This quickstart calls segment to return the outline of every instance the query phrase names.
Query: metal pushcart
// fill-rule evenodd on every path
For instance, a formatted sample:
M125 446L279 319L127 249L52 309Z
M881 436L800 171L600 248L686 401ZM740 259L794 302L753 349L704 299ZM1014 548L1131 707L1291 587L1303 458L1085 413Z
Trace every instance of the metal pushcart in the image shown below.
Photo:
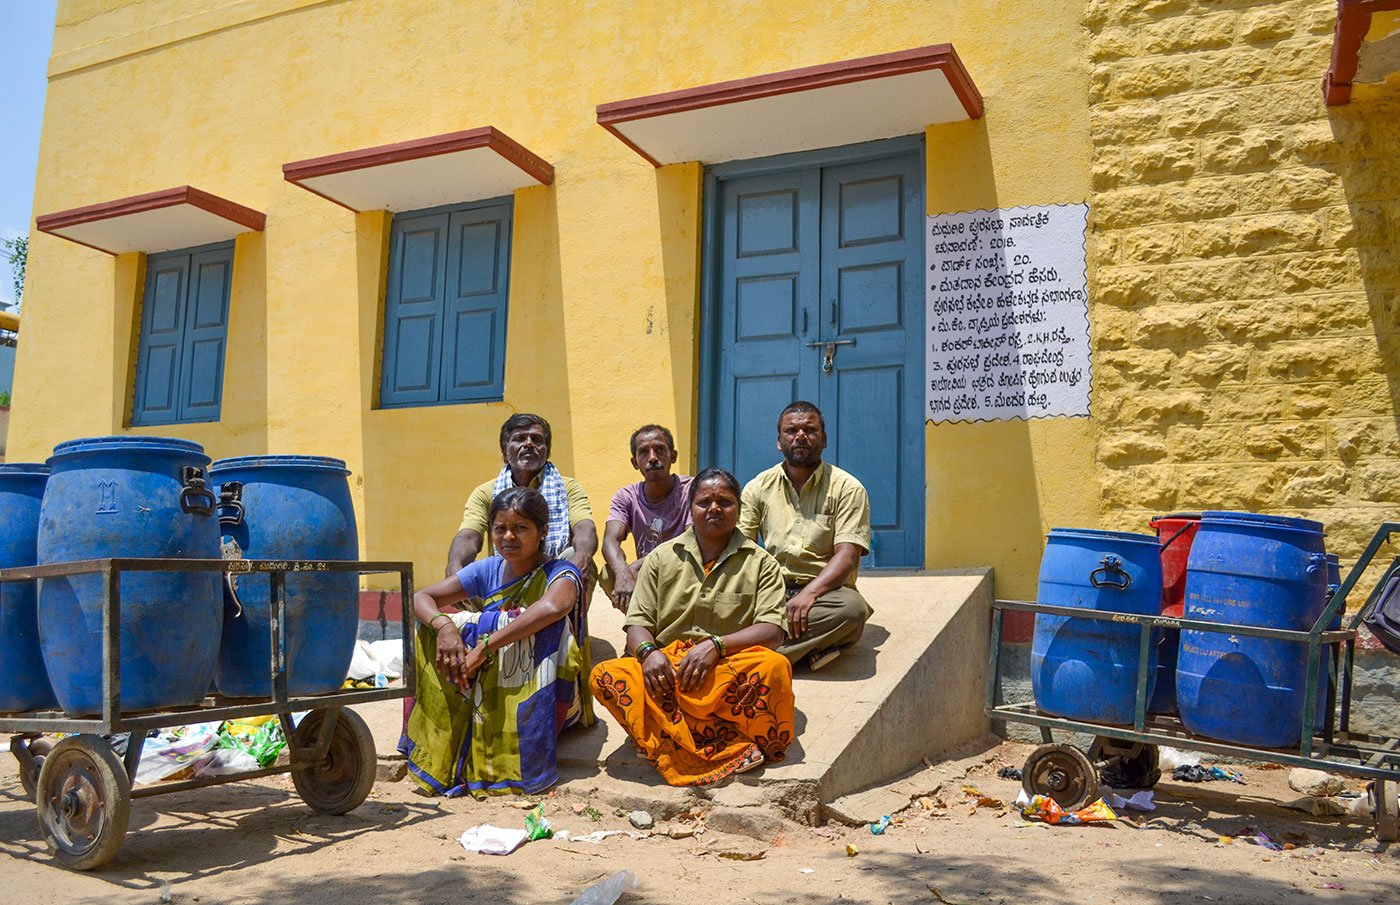
M315 811L341 815L360 805L371 792L378 764L369 726L348 706L403 697L413 694L412 564L404 562L297 560L107 558L0 570L0 583L98 573L103 581L102 644L102 715L80 719L55 710L0 716L0 733L12 735L10 749L18 761L22 785L35 801L43 839L60 863L74 870L91 870L109 861L119 849L128 824L131 800L289 772L298 795ZM208 572L223 572L227 579L240 574L267 574L271 591L269 620L271 696L254 698L228 698L211 693L199 705L152 712L124 713L121 700L121 576L129 572ZM402 611L404 676L401 687L341 690L295 697L288 694L285 584L287 573L399 574ZM277 715L287 741L287 762L247 772L132 787L148 730L263 715ZM42 755L29 747L41 734L69 733ZM110 736L129 732L124 754L117 755ZM294 726L291 714L310 711Z
M1115 768L1141 787L1150 787L1159 779L1158 746L1320 770L1369 780L1377 839L1386 843L1397 839L1396 789L1400 786L1400 739L1351 731L1352 684L1357 632L1363 606L1344 629L1326 629L1344 611L1347 597L1382 545L1400 530L1400 523L1383 523L1309 632L1226 624L1193 619L1097 611L1029 602L996 600L993 605L991 652L985 712L991 719L1039 727L1043 744L1028 757L1022 772L1025 792L1049 796L1066 809L1079 808L1096 798L1100 769ZM1307 646L1307 669L1301 725L1315 727L1325 646L1343 655L1331 657L1332 668L1323 711L1327 718L1318 733L1304 733L1296 748L1267 749L1212 740L1190 733L1175 716L1147 713L1153 629L1180 629L1283 640ZM1134 724L1125 727L1068 719L1040 711L1034 702L999 703L1002 624L1005 612L1023 612L1138 625L1140 634ZM1054 744L1053 729L1093 736L1088 753L1069 744Z

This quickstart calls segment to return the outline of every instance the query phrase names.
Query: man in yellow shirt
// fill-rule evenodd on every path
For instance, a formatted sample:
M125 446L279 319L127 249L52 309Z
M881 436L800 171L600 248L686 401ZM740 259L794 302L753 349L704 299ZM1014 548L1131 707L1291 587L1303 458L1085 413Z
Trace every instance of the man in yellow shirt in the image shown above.
M466 501L462 522L451 544L445 575L450 576L477 558L484 546L491 553L488 513L490 504L496 495L512 486L531 487L542 492L549 506L549 523L543 546L546 557L568 559L585 575L590 589L598 537L587 494L576 480L563 476L549 459L552 436L548 421L537 415L523 413L511 416L501 427L500 444L505 465L495 478L476 487Z
M871 534L869 502L865 488L850 474L821 460L826 441L824 420L817 406L800 400L786 407L779 416L777 445L784 461L753 478L743 490L739 529L752 540L761 537L765 549L777 559L782 568L787 591L788 640L776 650L794 663L804 660L812 670L822 668L860 638L872 609L856 589L860 557L869 551Z

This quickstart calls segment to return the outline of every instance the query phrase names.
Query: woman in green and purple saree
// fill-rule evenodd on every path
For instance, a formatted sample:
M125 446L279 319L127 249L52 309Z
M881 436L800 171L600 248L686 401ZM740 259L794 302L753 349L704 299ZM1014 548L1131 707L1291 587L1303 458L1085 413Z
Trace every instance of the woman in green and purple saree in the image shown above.
M410 775L425 792L450 796L540 792L557 781L556 744L561 730L579 721L581 654L578 638L587 638L578 603L582 581L577 568L565 560L547 560L541 543L548 527L548 506L539 491L515 487L496 496L488 512L495 555L469 564L455 575L414 594L413 606L418 625L416 701L399 747L408 758ZM455 611L462 601L471 601L479 611Z

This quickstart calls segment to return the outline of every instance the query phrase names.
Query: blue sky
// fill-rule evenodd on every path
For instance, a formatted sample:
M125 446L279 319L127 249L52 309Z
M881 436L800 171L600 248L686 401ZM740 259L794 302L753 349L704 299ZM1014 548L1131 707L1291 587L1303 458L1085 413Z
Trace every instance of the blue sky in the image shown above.
M0 0L0 238L10 238L27 233L32 216L32 204L45 93L47 60L51 49L56 0ZM9 302L14 299L8 265L0 258L0 301Z

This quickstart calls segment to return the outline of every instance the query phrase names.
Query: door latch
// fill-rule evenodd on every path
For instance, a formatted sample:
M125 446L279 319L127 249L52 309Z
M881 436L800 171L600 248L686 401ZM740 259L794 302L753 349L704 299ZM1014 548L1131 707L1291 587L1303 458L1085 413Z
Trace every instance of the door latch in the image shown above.
M856 346L856 339L846 339L831 341L817 341L806 343L807 347L815 349L819 348L823 350L822 372L827 374L832 373L837 346Z

